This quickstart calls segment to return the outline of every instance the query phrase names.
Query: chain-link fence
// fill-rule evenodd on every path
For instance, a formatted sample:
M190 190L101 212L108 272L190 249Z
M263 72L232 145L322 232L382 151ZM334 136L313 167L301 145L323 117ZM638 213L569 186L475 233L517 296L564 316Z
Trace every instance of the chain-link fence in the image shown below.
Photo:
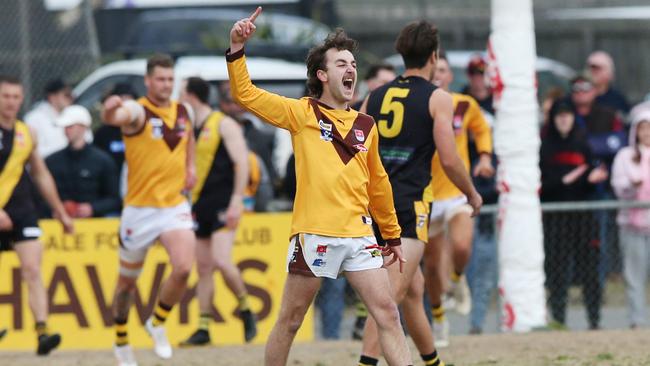
M620 210L637 210L650 209L650 202L595 201L591 202L542 203L545 258L544 268L546 279L548 317L550 329L582 330L591 328L624 329L632 325L643 326L647 321L644 309L647 292L646 280L648 263L644 253L650 241L646 242L633 232L620 230L616 217ZM472 295L472 312L467 316L461 316L449 310L447 314L453 335L467 334L479 325L485 333L500 332L500 316L497 297L498 249L495 233L496 215L496 206L486 206L476 221L472 257L466 271ZM355 293L347 287L344 279L325 281L317 300L316 333L318 337L348 339L352 337L358 313ZM635 306L632 311L628 310L629 301L623 272L632 277L637 290L631 298ZM330 293L342 294L343 298L325 296Z
M42 0L2 0L0 4L0 22L3 26L3 30L0 34L0 73L19 76L25 86L25 96L24 111L28 110L32 104L43 97L42 90L48 81L55 78L61 78L69 82L78 81L97 67L99 63L99 52L92 15L92 1L86 0L77 8L67 11L47 11Z

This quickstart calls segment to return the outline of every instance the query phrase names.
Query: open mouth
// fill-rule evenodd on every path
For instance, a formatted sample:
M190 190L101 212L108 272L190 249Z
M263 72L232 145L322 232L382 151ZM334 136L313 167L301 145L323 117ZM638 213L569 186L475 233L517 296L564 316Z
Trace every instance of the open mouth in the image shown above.
M351 91L353 88L354 83L354 79L349 77L343 79L343 85L346 90Z

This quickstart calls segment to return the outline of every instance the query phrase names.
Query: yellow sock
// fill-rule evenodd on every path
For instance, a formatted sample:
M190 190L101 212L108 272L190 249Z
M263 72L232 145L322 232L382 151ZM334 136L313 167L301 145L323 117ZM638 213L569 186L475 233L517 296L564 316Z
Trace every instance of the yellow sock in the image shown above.
M210 314L206 313L202 313L200 316L199 327L200 330L203 330L207 331L209 330L209 326L212 319L212 317Z
M172 308L172 306L168 305L165 304L160 301L158 301L158 302L155 309L154 308L153 318L152 322L153 326L159 326L163 324L166 320Z
M239 296L238 299L238 310L241 312L250 310L250 306L247 293L243 293L245 294Z
M437 306L432 306L432 314L436 322L440 322L444 321L445 317L445 310L442 304Z
M35 326L36 334L37 332L37 337L47 334L47 327L46 322L36 322Z
M128 344L127 322L127 318L121 319L116 318L114 321L115 323L116 340L115 342L116 346L124 346Z

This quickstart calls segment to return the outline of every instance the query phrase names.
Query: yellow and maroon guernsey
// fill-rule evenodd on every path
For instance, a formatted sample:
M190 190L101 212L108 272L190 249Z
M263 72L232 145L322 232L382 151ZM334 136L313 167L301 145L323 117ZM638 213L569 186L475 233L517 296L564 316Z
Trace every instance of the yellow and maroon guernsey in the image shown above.
M125 151L125 156L128 167L127 194L125 198L125 205L141 207L156 207L161 208L177 206L185 200L182 193L185 183L188 133L192 133L191 123L186 107L182 104L172 101L168 107L159 107L143 96L137 102L144 107L145 115L145 123L138 132L124 135Z
M397 221L390 182L381 162L378 150L378 134L372 117L350 110L333 109L312 98L291 99L267 92L254 86L250 79L243 50L227 55L228 68L233 98L252 113L276 126L290 131L295 155L297 189L294 206L291 235L306 233L334 237L359 237L373 235L370 212L379 226L383 237L391 244L400 236L401 231Z
M470 96L457 93L451 93L452 96L454 109L452 121L456 144L458 153L465 166L468 171L470 166L468 144L468 132L472 133L474 137L476 146L478 152L492 154L492 144L491 129L484 117L477 102ZM449 179L444 172L441 165L438 153L436 152L432 161L432 175L431 190L425 193L426 197L425 200L442 200L457 197L463 194Z

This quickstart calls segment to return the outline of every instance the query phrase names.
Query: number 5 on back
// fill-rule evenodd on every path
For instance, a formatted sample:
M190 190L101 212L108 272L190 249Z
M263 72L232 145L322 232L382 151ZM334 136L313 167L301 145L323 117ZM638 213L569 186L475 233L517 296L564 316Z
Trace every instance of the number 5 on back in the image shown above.
M404 88L389 88L386 92L384 96L380 111L380 115L387 115L392 112L393 117L391 123L386 119L380 119L378 122L378 131L383 138L393 138L399 135L402 128L404 117L404 106L402 102L394 99L396 98L405 99L411 90Z

